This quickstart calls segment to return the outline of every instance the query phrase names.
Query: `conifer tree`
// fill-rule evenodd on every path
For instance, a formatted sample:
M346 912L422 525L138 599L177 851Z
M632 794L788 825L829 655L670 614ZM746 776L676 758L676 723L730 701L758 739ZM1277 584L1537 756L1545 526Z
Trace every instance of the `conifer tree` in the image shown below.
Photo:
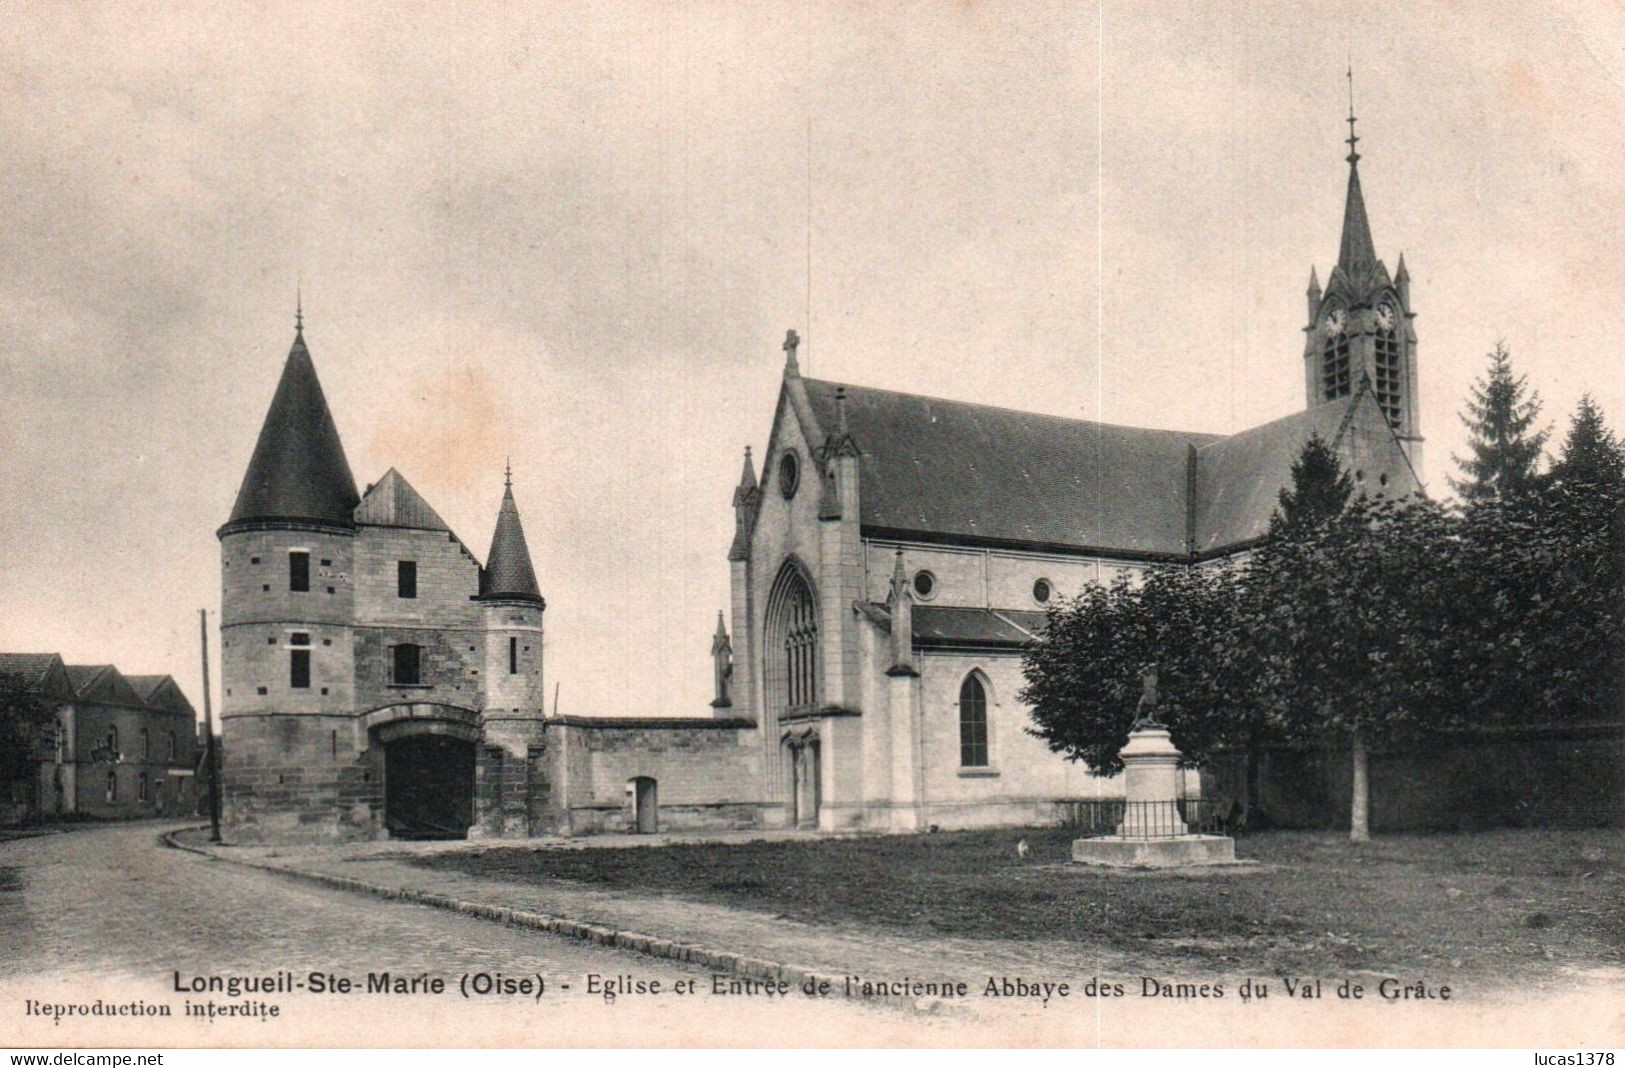
M1470 432L1470 456L1454 458L1464 477L1449 480L1452 487L1469 504L1498 499L1516 499L1536 488L1540 455L1550 432L1549 428L1535 429L1542 405L1538 393L1528 389L1526 377L1513 374L1509 350L1501 341L1488 356L1489 365L1484 375L1475 383L1461 419Z
M1347 504L1353 489L1352 479L1332 449L1317 433L1309 438L1291 468L1291 485L1279 492L1277 510L1271 515L1269 531L1270 536L1303 534L1341 513Z
M1582 397L1571 420L1570 427L1559 456L1549 474L1549 480L1555 486L1568 488L1576 492L1601 491L1615 494L1625 483L1625 450L1605 423L1602 412L1588 393Z

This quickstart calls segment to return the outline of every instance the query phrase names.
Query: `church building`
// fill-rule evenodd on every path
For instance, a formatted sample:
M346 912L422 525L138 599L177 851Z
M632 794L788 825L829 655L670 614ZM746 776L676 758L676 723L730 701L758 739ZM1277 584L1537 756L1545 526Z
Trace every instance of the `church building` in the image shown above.
M763 734L763 796L770 821L826 829L904 830L1054 822L1067 799L1121 796L1121 781L1096 778L1028 733L1030 711L1020 702L1022 650L1044 627L1046 605L1083 587L1157 564L1200 566L1245 552L1261 540L1293 462L1313 434L1332 445L1362 492L1403 496L1420 491L1414 315L1403 257L1393 275L1376 255L1364 203L1351 116L1348 184L1339 254L1323 288L1311 270L1304 330L1305 410L1230 436L1116 426L816 380L800 374L795 331L786 338L783 376L760 476L748 450L733 501L737 531L730 553L733 662L726 696Z
M484 564L395 469L358 493L304 337L302 318L221 542L225 836L231 841L402 836L497 837L726 828L892 831L1055 822L1071 800L1120 795L1122 787L1056 755L1027 731L1031 716L1020 701L1022 649L1040 634L1048 604L1083 587L1160 563L1199 567L1246 552L1262 538L1293 461L1313 434L1331 444L1363 492L1404 496L1420 490L1414 316L1403 258L1393 275L1376 255L1364 205L1351 117L1349 173L1340 252L1323 288L1311 271L1304 331L1305 410L1230 436L1123 427L804 378L792 330L760 475L748 449L733 500L736 533L728 553L732 600L712 642L715 698L702 715L547 717L543 703L544 603L509 478Z

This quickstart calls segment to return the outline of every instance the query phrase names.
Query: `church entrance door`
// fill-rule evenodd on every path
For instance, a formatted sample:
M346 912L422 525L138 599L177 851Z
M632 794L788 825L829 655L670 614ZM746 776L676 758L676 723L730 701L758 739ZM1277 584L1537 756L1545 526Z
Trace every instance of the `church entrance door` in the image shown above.
M440 734L410 734L385 743L385 821L392 837L406 839L465 839L473 820L475 748L471 741Z

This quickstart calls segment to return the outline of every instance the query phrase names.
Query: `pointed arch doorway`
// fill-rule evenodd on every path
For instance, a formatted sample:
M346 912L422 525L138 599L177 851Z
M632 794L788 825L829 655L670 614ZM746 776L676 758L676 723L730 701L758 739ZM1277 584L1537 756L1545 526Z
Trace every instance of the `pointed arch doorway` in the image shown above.
M815 729L803 726L786 732L783 741L784 761L789 788L787 807L787 818L790 826L800 829L818 829L822 796L821 773L821 749L819 735Z

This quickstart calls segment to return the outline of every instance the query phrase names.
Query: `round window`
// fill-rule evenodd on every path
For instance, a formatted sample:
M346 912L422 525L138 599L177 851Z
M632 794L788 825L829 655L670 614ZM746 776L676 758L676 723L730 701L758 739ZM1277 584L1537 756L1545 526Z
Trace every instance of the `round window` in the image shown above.
M1048 580L1042 578L1035 581L1032 592L1034 600L1041 604L1046 604L1051 598L1053 591L1051 584Z
M936 580L934 575L929 570L921 570L915 574L913 582L916 594L922 598L929 599L935 591Z
M794 452L785 452L782 457L779 464L779 486L782 496L787 499L793 497L799 485L799 462Z

